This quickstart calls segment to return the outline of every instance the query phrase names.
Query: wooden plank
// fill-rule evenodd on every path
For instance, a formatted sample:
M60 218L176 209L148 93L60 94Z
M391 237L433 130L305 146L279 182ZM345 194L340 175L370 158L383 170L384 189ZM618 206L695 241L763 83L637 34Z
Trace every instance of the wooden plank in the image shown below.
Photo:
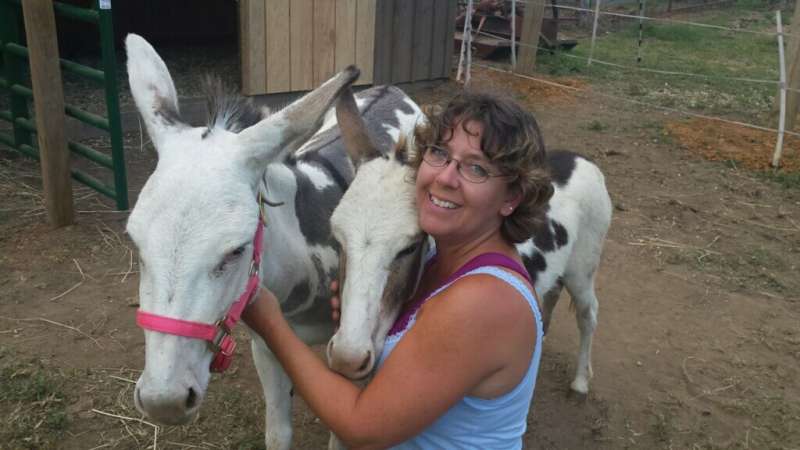
M374 53L376 38L375 32L376 16L376 0L357 0L355 44L355 63L361 70L361 75L357 84L372 84L374 72Z
M64 101L56 29L52 0L28 0L23 3L23 11L29 55L32 88L33 92L38 145L40 157L45 203L50 223L55 227L67 226L73 222L74 217L70 170L70 160L65 131Z
M242 90L245 95L256 95L266 93L266 46L264 25L265 21L265 4L263 0L242 0L240 14L242 21L242 74Z
M376 7L375 32L374 67L373 80L374 84L387 84L391 83L391 79L393 56L393 26L394 22L393 18L395 2L403 0L382 0L377 2Z
M447 2L447 19L445 27L447 31L444 46L445 54L444 58L445 64L442 76L449 79L453 64L452 61L454 46L453 37L455 29L455 21L457 13L457 5L456 0L441 0Z
M290 7L290 48L291 72L291 91L311 90L314 86L314 80L312 71L313 43L313 18L314 0L292 0Z
M313 30L312 68L314 87L318 86L331 77L335 72L335 43L336 39L335 32L336 21L335 12L335 2L331 0L315 0L314 5Z
M348 66L355 63L356 47L356 22L357 0L335 0L335 62L334 66L336 73Z
M392 40L393 40L391 81L393 84L412 81L412 66L413 62L412 57L413 48L412 50L414 27L414 12L415 2L411 0L397 0L395 4L393 19L393 25Z
M251 74L248 69L250 66L249 39L250 31L251 27L248 18L249 17L248 4L251 0L243 0L238 3L239 23L239 46L240 64L241 90L244 95L249 95L251 83Z
M414 29L413 35L412 56L412 80L426 80L431 78L431 64L433 41L432 41L434 21L434 4L437 0L416 0L413 23Z
M448 8L448 0L433 0L433 26L431 40L431 67L430 74L431 78L440 78L444 76L445 59L445 45L452 45L452 33L449 33L446 27Z
M544 16L545 2L534 2L525 5L520 42L520 48L517 71L524 74L533 75L534 73L539 36Z
M290 0L268 0L268 6L265 11L266 65L266 93L273 93L287 92L291 90L291 62L290 53L286 50L290 48Z

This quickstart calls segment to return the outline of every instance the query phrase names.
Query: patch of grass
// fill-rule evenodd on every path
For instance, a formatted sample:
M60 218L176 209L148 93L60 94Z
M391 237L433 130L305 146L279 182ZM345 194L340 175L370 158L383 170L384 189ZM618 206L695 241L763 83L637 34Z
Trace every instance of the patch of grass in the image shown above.
M597 120L592 120L586 127L588 130L598 132L602 132L608 129L608 125L607 125L602 122Z
M570 53L557 51L552 53L540 51L537 56L537 70L544 73L555 76L568 76L590 74L591 69L586 63L580 55L573 55Z
M32 449L55 448L68 425L65 397L62 389L64 381L37 362L29 364L22 364L14 362L8 350L0 348L0 409L3 413L0 422L0 441L9 448L27 448Z
M631 68L614 67L597 62L587 66L591 45L591 37L578 38L578 46L569 52L555 53L541 52L537 60L538 70L549 75L586 77L594 84L601 84L604 92L670 108L684 109L743 120L758 121L772 107L777 87L773 84L735 81L728 78L743 78L765 80L778 80L777 43L773 35L729 31L674 23L648 22L644 25L641 63L637 63L639 31L638 21L628 21L620 24L606 24L606 31L598 35L592 56L595 60L626 66ZM768 11L762 6L755 8L745 5L720 10L693 21L752 31L774 31L774 13L768 18L754 11ZM699 75L691 76L647 72L635 68Z
M672 135L666 131L663 122L653 121L645 121L637 126L637 128L646 131L653 143L675 146L679 145L678 143Z
M737 0L735 6L742 9L749 10L757 10L768 9L773 10L775 5L779 5L781 2L778 0Z
M760 173L759 176L764 179L774 182L787 189L800 189L800 173L775 172L769 171Z

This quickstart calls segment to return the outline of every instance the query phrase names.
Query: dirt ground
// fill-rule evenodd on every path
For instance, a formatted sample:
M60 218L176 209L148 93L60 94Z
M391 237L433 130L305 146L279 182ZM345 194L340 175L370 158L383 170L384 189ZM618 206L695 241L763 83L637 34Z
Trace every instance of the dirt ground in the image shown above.
M525 442L527 449L800 449L800 293L800 188L787 189L747 168L742 155L763 147L768 162L775 136L748 134L747 138L720 124L694 123L636 107L614 104L590 94L577 94L479 70L473 81L509 93L532 110L542 126L548 147L574 149L594 159L604 171L615 209L597 285L601 306L593 353L594 377L587 400L568 395L577 347L577 331L566 298L559 304L545 344L540 376ZM263 448L263 405L257 380L241 331L239 353L230 372L214 376L200 418L189 426L158 429L141 420L132 403L132 386L143 365L143 334L134 324L138 282L136 259L123 229L127 214L114 212L109 203L85 188L75 186L77 224L51 231L44 216L37 165L4 152L0 154L0 424L0 448ZM323 425L296 399L294 449L324 448L328 435ZM155 163L152 150L140 151L138 132L126 135L131 193L134 198ZM414 93L420 103L439 102L458 88L451 82ZM797 162L798 145L789 144L786 157ZM711 153L724 155L727 163L707 161Z

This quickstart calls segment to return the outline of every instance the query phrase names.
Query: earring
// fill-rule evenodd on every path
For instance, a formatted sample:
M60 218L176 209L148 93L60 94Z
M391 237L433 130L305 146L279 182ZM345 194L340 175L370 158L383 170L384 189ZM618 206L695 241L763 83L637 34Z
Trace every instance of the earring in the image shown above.
M504 211L506 215L511 215L511 212L512 214L514 208L510 206L508 207L506 207Z

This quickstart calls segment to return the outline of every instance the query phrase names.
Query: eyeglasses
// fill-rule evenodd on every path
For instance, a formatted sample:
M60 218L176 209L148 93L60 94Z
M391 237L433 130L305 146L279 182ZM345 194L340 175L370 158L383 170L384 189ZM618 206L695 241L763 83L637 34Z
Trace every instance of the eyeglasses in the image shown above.
M470 161L462 161L452 158L449 151L442 147L434 145L428 145L423 155L423 161L431 166L439 168L447 166L451 161L455 161L458 173L466 180L472 183L482 183L486 181L491 177L502 177L507 175L501 174L496 174L487 168L485 163Z

